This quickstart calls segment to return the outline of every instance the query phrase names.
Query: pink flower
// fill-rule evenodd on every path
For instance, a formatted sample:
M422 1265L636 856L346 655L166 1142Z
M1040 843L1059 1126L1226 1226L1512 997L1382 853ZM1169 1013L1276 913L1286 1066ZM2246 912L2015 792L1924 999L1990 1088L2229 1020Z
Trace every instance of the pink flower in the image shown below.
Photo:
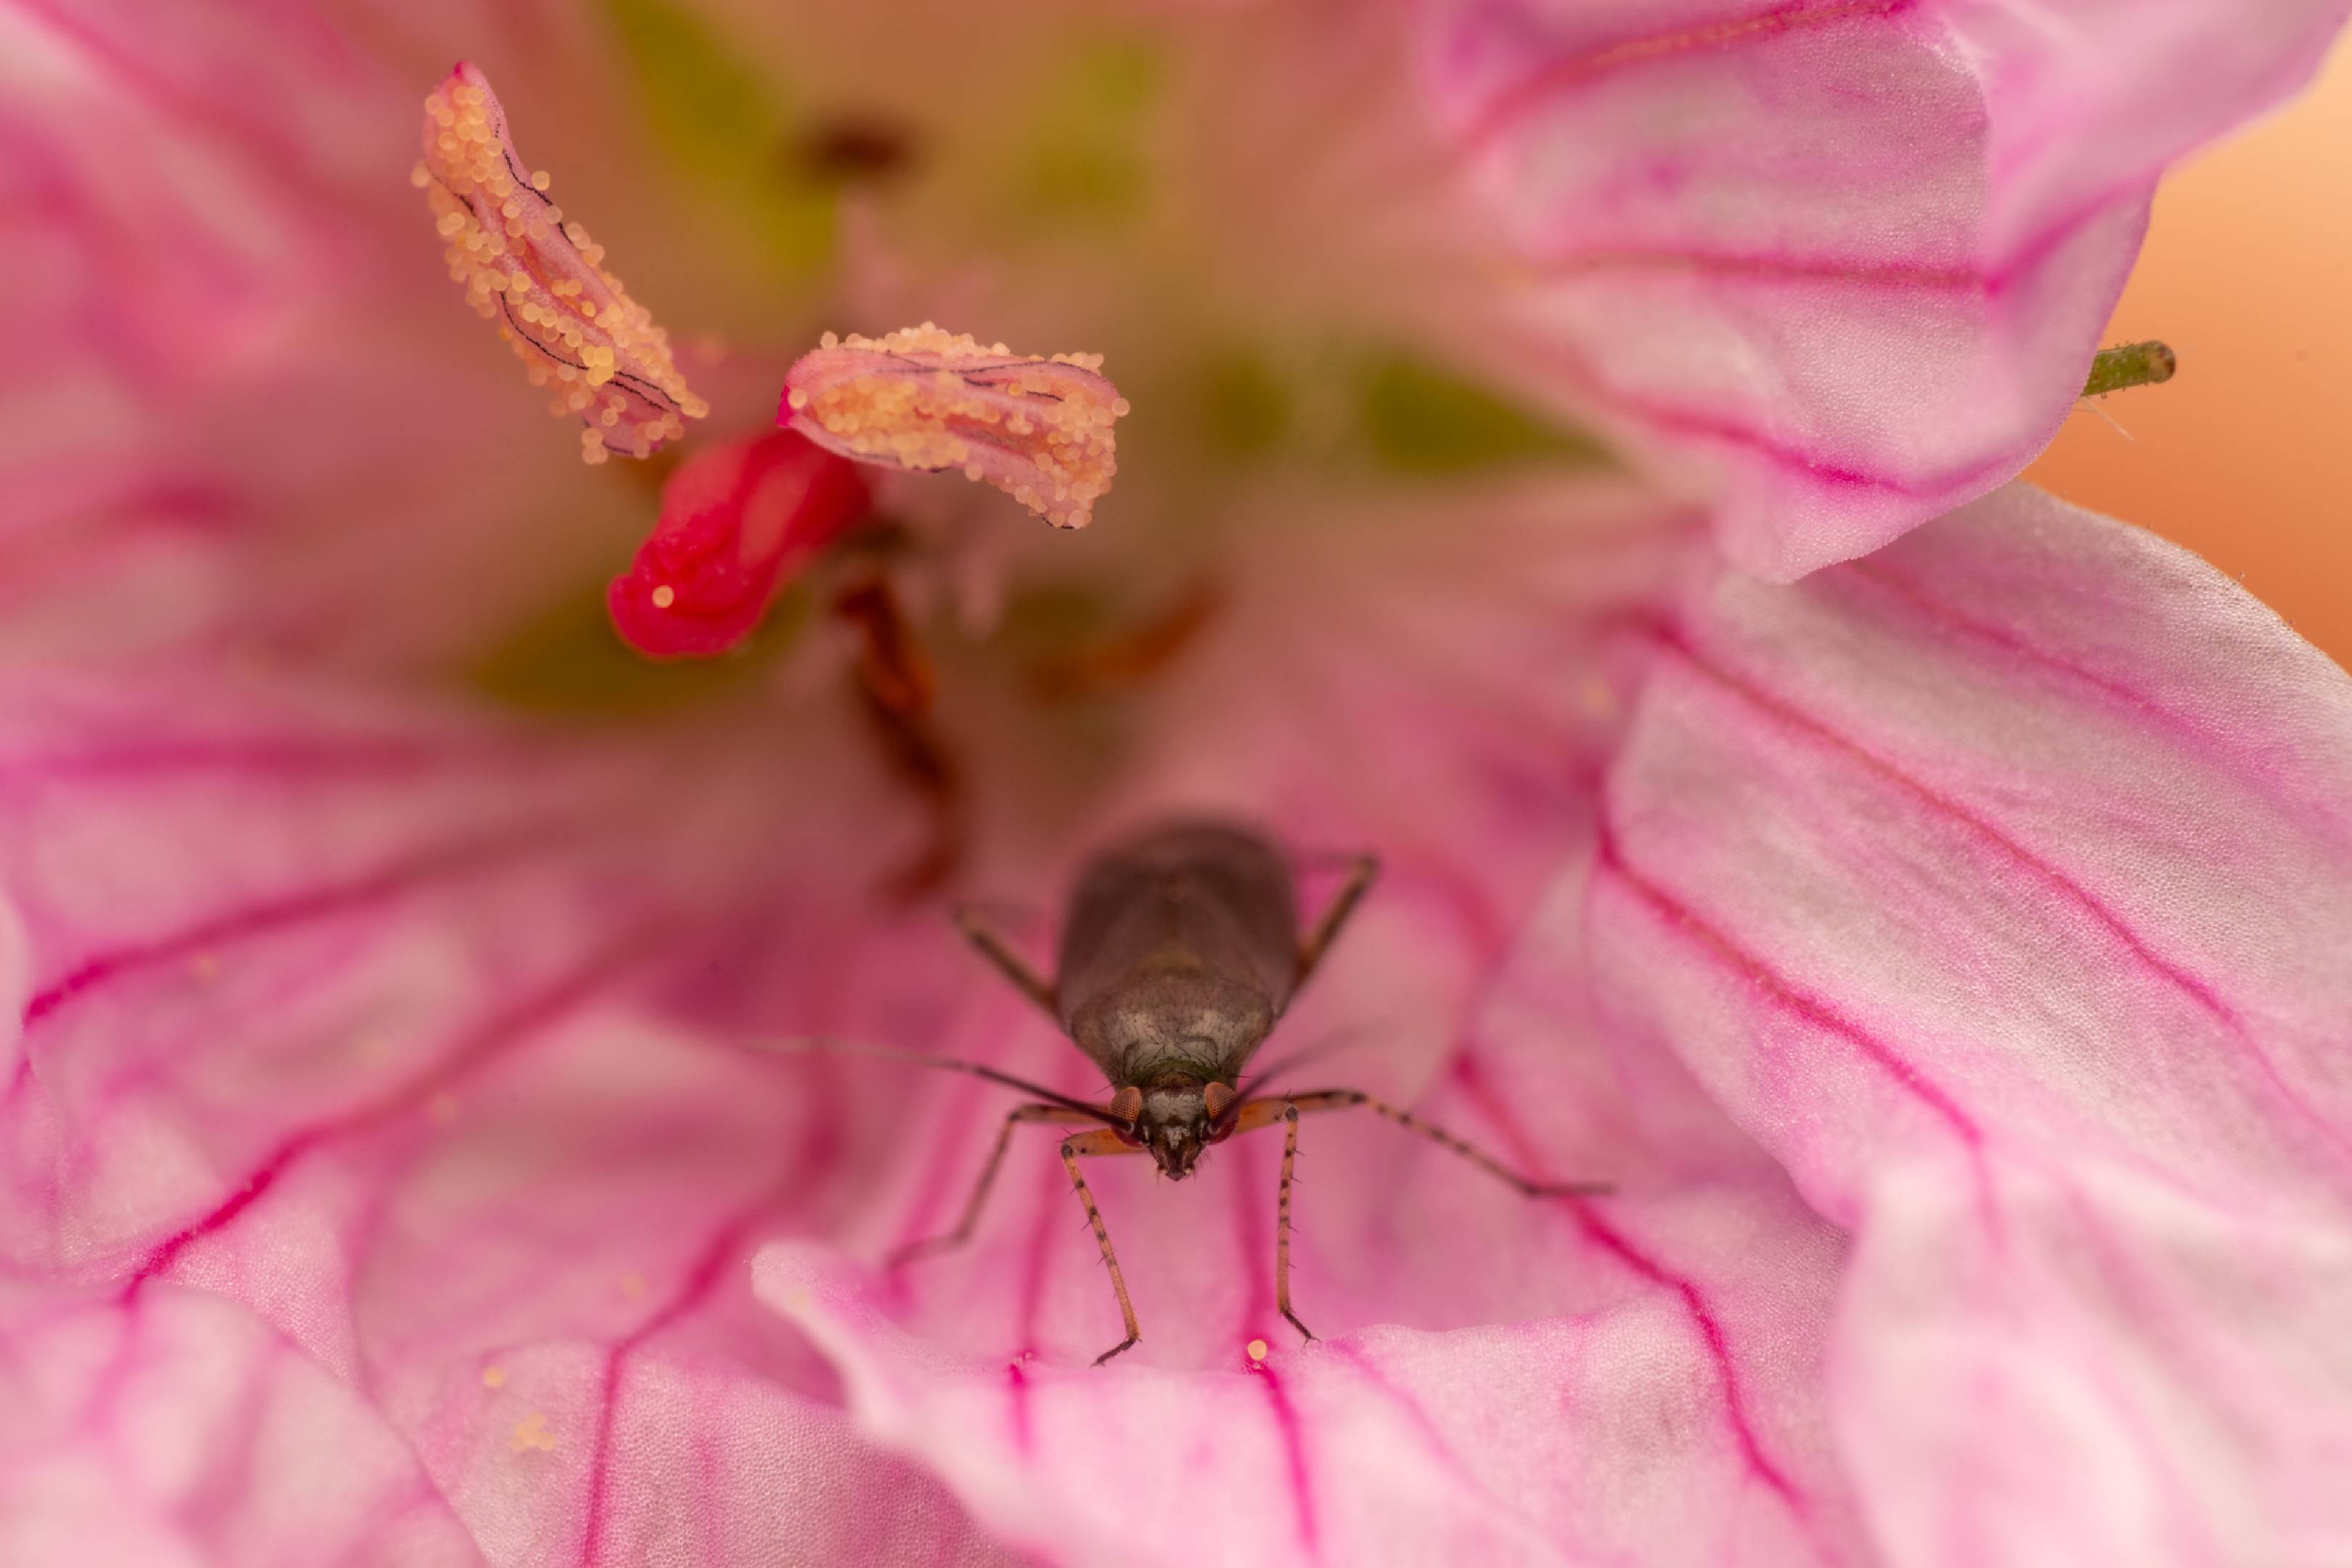
M0 1561L574 1563L897 1561L1793 1563L2329 1563L2350 1542L2351 980L2337 953L2352 909L2352 683L2228 582L2184 553L2004 480L2071 399L2160 165L2299 80L2341 7L1428 5L1395 34L1339 5L1203 8L1079 25L1012 6L761 16L677 7L116 6L0 3L16 382L0 546L0 975L23 1025L0 1055ZM1120 829L1181 808L1260 822L1297 853L1309 907L1331 896L1335 852L1378 851L1385 874L1266 1051L1412 1108L1546 1180L1607 1179L1612 1195L1534 1201L1370 1117L1301 1124L1295 1291L1308 1346L1275 1310L1273 1135L1220 1143L1181 1186L1110 1160L1087 1173L1135 1297L1142 1343L1097 1372L1118 1316L1052 1150L1019 1143L969 1247L888 1271L891 1249L950 1224L1009 1103L989 1084L757 1044L814 1034L960 1056L1087 1098L1103 1088L1052 1025L961 946L929 881L1043 917L1001 920L1039 964L1072 872ZM614 296L583 317L709 401L707 419L565 406L682 450L585 467L464 303L409 187L419 100L467 53L642 304L554 220L525 265L530 364L567 350L569 254ZM1045 371L1123 422L1115 489L1108 438L986 448L980 476L1097 527L1060 532L957 475L854 471L770 420L817 334L933 318L1030 350L1107 357ZM1607 421L1639 476L1598 463L1572 413ZM856 418L915 468L925 427Z

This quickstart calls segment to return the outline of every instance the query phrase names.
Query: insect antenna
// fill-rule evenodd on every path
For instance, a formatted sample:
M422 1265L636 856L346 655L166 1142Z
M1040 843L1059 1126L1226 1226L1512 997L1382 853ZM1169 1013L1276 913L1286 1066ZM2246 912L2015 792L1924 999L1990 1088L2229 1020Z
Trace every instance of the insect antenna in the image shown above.
M849 1055L960 1072L1008 1087L1064 1109L1080 1112L1108 1126L1124 1129L1130 1123L1113 1115L1102 1107L978 1062L824 1037L811 1036L751 1042L755 1048L784 1055L821 1054Z
M1274 1078L1298 1068L1341 1055L1359 1047L1366 1031L1360 1027L1344 1027L1274 1059L1237 1085L1234 1097L1215 1120L1216 1128L1229 1128L1245 1105L1262 1097L1261 1091Z

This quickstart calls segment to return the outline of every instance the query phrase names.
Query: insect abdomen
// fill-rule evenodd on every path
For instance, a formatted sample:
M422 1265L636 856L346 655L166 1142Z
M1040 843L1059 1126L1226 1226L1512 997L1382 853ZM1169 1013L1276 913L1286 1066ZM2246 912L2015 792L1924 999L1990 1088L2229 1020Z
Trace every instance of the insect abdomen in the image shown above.
M1287 865L1276 847L1246 828L1213 822L1181 822L1154 829L1103 853L1083 873L1070 903L1060 941L1056 990L1066 1028L1118 1082L1126 1072L1148 1073L1154 1063L1214 1062L1235 1071L1286 1004L1296 978L1298 939L1295 894Z

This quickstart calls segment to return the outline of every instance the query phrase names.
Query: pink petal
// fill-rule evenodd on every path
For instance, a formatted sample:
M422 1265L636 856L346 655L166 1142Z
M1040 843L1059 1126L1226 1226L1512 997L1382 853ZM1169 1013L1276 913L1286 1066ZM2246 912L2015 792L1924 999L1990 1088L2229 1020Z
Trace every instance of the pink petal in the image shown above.
M581 417L583 457L599 463L612 451L641 458L709 412L709 405L690 392L673 361L667 334L602 265L604 250L544 195L551 181L545 171L530 172L515 149L503 108L478 68L462 61L425 102L424 154L412 181L425 190L453 279L466 283L467 301L485 318L499 321L499 333L527 367L532 385L553 390L552 412Z
M2343 1068L2352 979L2341 955L2352 902L2352 681L2229 581L2172 546L2012 486L1872 559L1780 591L1727 574L1652 638L1656 666L1609 787L1608 833L1592 898L1593 963L1613 1016L1668 1043L1738 1121L1784 1162L1814 1206L1860 1236L1832 1353L1836 1428L1882 1542L1898 1563L2325 1562L2352 1542L2342 1468L2352 1448L2352 1352L2339 1329L2352 1289L2352 1080Z
M990 347L928 323L876 339L826 335L824 346L794 363L777 420L845 457L907 471L962 470L968 479L993 485L1057 527L1083 528L1116 471L1114 424L1129 407L1099 372L1100 355L1058 353L1050 358L1010 354L1002 343Z
M1100 1370L1036 1359L944 1357L874 1312L872 1284L782 1247L756 1263L762 1298L806 1326L839 1365L863 1431L938 1469L990 1528L1034 1550L1085 1563L1771 1563L1861 1560L1846 1523L1781 1466L1820 1461L1816 1433L1777 1431L1761 1440L1726 1420L1726 1376L1759 1405L1777 1404L1818 1367L1760 1357L1719 1362L1704 1345L1708 1294L1695 1287L1696 1310L1670 1287L1571 1316L1436 1334L1387 1326L1297 1351L1293 1333L1261 1363L1234 1345L1215 1370ZM1730 1331L1756 1345L1816 1339L1827 1257L1788 1213L1722 1212L1715 1223L1755 1227L1743 1277L1707 1281L1753 1311ZM1806 1287L1780 1289L1784 1271L1809 1276Z
M0 593L13 642L50 614L88 641L121 643L137 635L87 608L114 594L141 604L130 625L183 637L206 595L156 563L176 554L217 557L228 485L193 472L188 455L221 434L241 447L277 421L255 405L256 385L315 342L303 324L353 270L348 234L323 214L353 184L369 146L367 73L341 42L310 18L241 12L232 16L10 0L0 10L0 201L9 218L0 254L0 296L8 299L12 376L0 395L0 467L11 501L0 517ZM177 595L157 592L159 580L181 580ZM90 594L64 615L55 605Z
M0 1439L70 1480L110 1464L104 1496L76 1479L75 1508L122 1515L125 1563L170 1538L293 1541L283 1561L322 1562L399 1521L430 1544L452 1517L490 1563L758 1561L788 1538L826 1561L877 1548L967 1562L996 1558L934 1486L846 1434L815 1358L747 1295L751 1252L857 1188L860 1154L887 1127L752 1055L659 1022L653 1003L683 974L712 1006L733 962L809 995L812 970L880 994L879 974L922 989L937 961L809 934L814 920L768 900L792 950L735 960L736 928L710 920L715 867L748 859L740 841L700 862L685 847L715 826L706 794L690 832L667 837L646 826L671 795L593 749L526 744L443 717L315 707L188 668L121 681L16 679L0 705L0 883L14 939L0 953L23 1033L0 1069L0 1261L25 1288L0 1302L0 1363L15 1377L64 1344L87 1348L0 1420ZM187 1450L256 1435L351 1459L346 1490L303 1502L269 1447L148 1477L107 1445L151 1431ZM114 1409L90 1366L120 1363L142 1373ZM802 868L824 863L796 840L780 853ZM194 1311L186 1349L160 1338Z
M1673 570L1675 532L1647 510L1534 486L1465 498L1455 510L1369 496L1348 512L1349 552L1338 557L1244 511L1234 596L1158 708L1163 724L1124 809L1235 798L1276 818L1304 854L1375 844L1388 858L1382 885L1267 1051L1345 1048L1295 1078L1360 1083L1415 1106L1527 1170L1615 1179L1623 1195L1581 1205L1530 1203L1445 1152L1370 1117L1314 1117L1302 1129L1297 1275L1299 1310L1324 1340L1306 1348L1275 1310L1272 1272L1278 1132L1223 1144L1180 1187L1133 1161L1099 1160L1087 1171L1141 1315L1143 1342L1106 1370L1086 1365L1118 1336L1118 1311L1045 1129L1024 1129L971 1244L885 1277L871 1267L890 1247L951 1225L1013 1097L866 1062L838 1064L900 1110L903 1144L860 1226L757 1260L761 1297L807 1331L838 1369L859 1431L938 1473L987 1528L1017 1544L1075 1562L1858 1563L1868 1560L1824 1420L1822 1346L1844 1242L1653 1047L1617 1060L1584 1007L1575 900L1541 891L1589 843L1592 778L1615 731L1616 696L1594 637ZM1099 1078L1019 996L988 984L928 1045L1091 1093ZM1055 881L1009 876L987 889L1050 907Z
M52 1300L12 1303L5 1315L7 1352L0 1389L0 1561L112 1568L203 1563L331 1563L475 1568L486 1561L399 1433L361 1395L231 1302L205 1292L166 1288L125 1310Z
M855 466L817 447L793 430L698 450L664 483L660 519L626 573L613 580L606 597L614 626L625 641L651 658L701 657L725 652L751 633L772 599L824 545L867 514L871 499Z
M2069 0L2053 7L1996 0L1569 5L1553 0L1441 0L1426 12L1426 68L1442 111L1503 210L1534 276L1516 312L1538 345L1531 367L1661 448L1704 458L1724 501L1723 545L1748 568L1781 580L1864 552L2013 476L2045 442L2073 403L2137 246L2153 183L2168 163L2299 87L2345 16L2343 0L2297 0L2252 9L2210 0Z

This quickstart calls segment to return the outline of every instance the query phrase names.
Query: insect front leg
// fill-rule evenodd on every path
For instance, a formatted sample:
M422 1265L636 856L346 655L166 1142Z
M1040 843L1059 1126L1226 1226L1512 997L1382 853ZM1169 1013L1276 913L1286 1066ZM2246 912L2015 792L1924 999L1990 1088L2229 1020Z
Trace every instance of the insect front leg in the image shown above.
M1302 1334L1304 1341L1312 1342L1316 1337L1294 1311L1291 1304L1289 1280L1293 1173L1297 1151L1299 1108L1293 1103L1283 1108L1286 1135L1278 1193L1276 1260L1276 1304L1282 1315Z
M1293 1310L1289 1288L1292 1192L1300 1114L1309 1111L1366 1108L1472 1162L1529 1197L1606 1195L1612 1188L1606 1183L1548 1184L1527 1178L1457 1136L1402 1109L1355 1089L1333 1089L1246 1102L1234 1116L1232 1133L1238 1134L1283 1121L1286 1133L1277 1203L1276 1253L1276 1304L1283 1316L1309 1342L1316 1338Z
M1094 1364L1098 1367L1139 1342L1139 1327L1124 1279L1097 1204L1076 1163L1082 1157L1140 1152L1139 1147L1123 1141L1115 1131L1107 1129L1067 1138L1060 1147L1061 1157L1087 1214L1097 1243L1101 1258L1109 1273L1126 1331L1125 1339L1096 1359Z
M885 1267L894 1270L919 1258L960 1246L970 1239L1005 1155L1015 1126L1030 1122L1086 1123L1094 1119L1060 1106L1032 1102L1015 1107L1005 1118L989 1159L970 1194L961 1218L951 1231L900 1247L888 1257Z
M1349 876L1308 934L1301 941L1297 954L1295 985L1303 986L1320 963L1377 878L1380 867L1376 856L1365 854L1350 858Z
M1285 1144L1278 1187L1276 1265L1276 1305L1281 1314L1309 1342L1317 1338L1293 1310L1289 1286L1293 1180L1297 1151L1300 1106L1286 1099L1271 1099L1245 1103L1235 1116L1231 1132L1236 1134L1268 1126L1280 1120L1285 1125Z

